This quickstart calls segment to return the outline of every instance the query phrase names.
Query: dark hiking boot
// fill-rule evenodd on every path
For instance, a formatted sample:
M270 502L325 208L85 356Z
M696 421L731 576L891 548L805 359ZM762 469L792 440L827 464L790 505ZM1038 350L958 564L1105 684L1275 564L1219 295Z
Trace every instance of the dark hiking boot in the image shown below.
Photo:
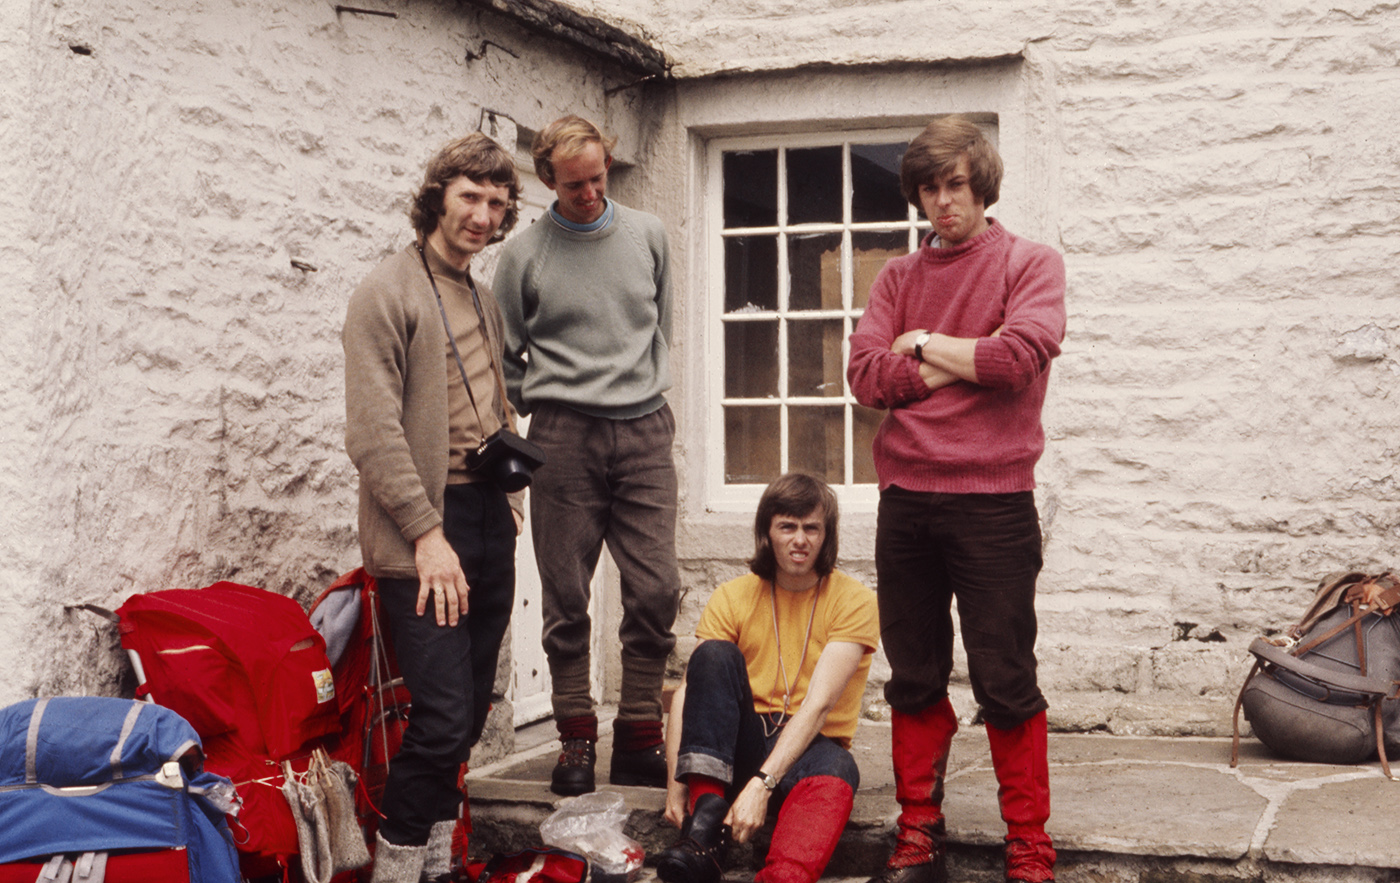
M679 840L659 854L657 860L657 874L666 883L716 883L720 880L732 833L730 826L722 823L729 810L729 804L718 794L704 794L699 797L693 813L684 820Z
M557 763L551 775L551 792L563 796L576 796L595 791L596 745L594 741L583 739L564 739L562 745L562 749Z
M614 746L610 767L609 782L613 785L663 788L667 787L667 767L665 755L664 744L658 744L650 747L633 750L623 750Z
M867 883L947 883L946 854L946 828L944 820L940 819L934 823L911 826L901 824L895 849L881 872L870 879Z

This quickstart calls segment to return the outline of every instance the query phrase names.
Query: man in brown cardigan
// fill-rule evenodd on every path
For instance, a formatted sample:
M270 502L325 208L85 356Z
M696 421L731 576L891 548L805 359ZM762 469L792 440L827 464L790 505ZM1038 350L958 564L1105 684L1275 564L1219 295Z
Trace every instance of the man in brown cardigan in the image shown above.
M491 291L470 277L469 262L488 244L500 240L516 221L520 186L511 157L485 135L475 133L445 146L430 162L410 212L416 241L383 261L352 294L342 335L346 358L347 450L360 475L359 534L365 568L378 582L400 669L412 696L413 710L400 752L391 761L383 799L373 882L386 883L449 879L451 838L461 802L456 776L485 725L499 650L513 605L515 540L520 525L519 506L492 479L467 467L467 453L506 422L507 403L497 394L503 320Z

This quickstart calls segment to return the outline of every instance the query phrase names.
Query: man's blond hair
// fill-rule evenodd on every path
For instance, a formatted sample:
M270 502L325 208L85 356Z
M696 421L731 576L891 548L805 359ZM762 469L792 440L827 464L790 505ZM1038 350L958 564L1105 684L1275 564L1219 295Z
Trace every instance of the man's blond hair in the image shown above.
M533 140L531 151L537 175L548 186L555 182L554 162L573 158L582 153L590 143L597 143L602 146L606 160L610 158L617 141L616 137L606 135L593 123L579 116L570 114L551 123L538 133Z

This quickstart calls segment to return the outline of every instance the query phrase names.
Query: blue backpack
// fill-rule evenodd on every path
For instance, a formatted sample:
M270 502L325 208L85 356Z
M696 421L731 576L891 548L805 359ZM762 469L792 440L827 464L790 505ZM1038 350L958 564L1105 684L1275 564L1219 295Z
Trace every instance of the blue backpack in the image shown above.
M183 850L190 880L199 883L239 883L238 858L224 815L236 799L229 780L203 771L201 742L191 725L172 710L153 704L109 697L29 699L0 710L0 863L88 858L113 853Z

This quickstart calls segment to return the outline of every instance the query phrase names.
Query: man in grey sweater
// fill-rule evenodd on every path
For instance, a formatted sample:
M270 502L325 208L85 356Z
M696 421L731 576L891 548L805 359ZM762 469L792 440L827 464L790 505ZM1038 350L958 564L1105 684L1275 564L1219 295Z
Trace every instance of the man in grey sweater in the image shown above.
M509 241L503 249L494 282L506 325L505 371L510 399L521 414L533 414L528 437L545 450L549 461L536 474L531 494L532 533L543 590L543 640L552 679L552 705L563 748L550 785L557 794L572 795L593 791L597 719L590 691L590 581L605 542L620 571L623 615L620 631L622 678L610 783L664 787L666 770L661 725L661 686L680 594L675 548L677 481L671 450L676 425L664 395L670 385L668 361L672 314L667 238L658 218L606 199L606 186L614 141L589 122L572 114L549 125L533 141L532 152L538 176L558 197L544 217Z

